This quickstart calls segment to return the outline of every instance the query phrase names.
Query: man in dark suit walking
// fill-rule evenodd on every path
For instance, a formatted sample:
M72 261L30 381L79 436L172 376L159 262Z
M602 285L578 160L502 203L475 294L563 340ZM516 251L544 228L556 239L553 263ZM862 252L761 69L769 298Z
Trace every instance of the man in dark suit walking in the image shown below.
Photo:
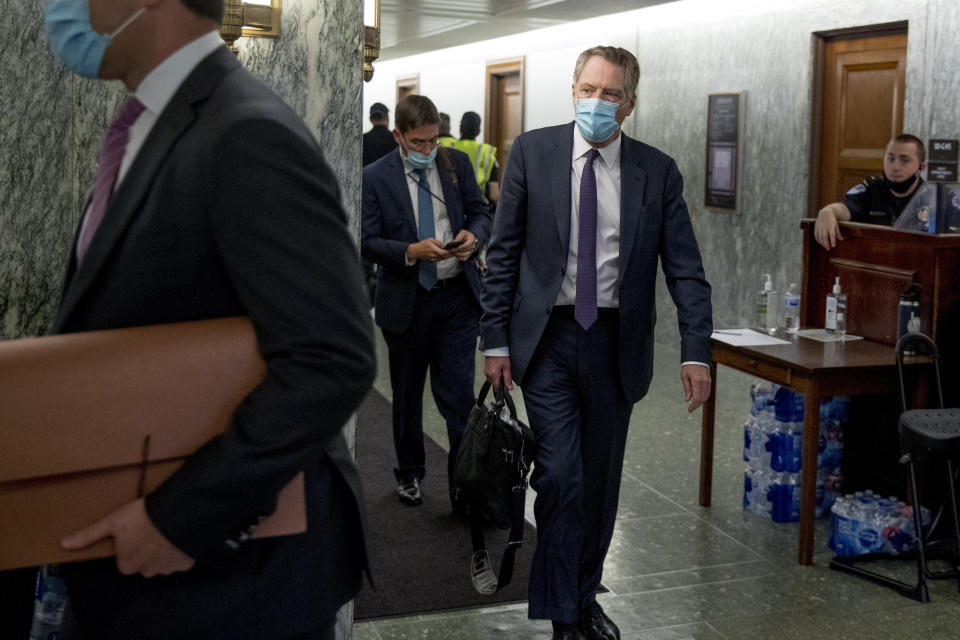
M81 548L108 536L116 541L117 559L64 565L63 570L78 627L77 638L235 638L332 639L336 610L358 591L366 562L359 477L340 430L368 390L374 374L374 350L358 259L339 200L338 186L313 137L301 121L274 93L243 69L218 36L223 0L158 0L148 3L95 0L74 0L47 4L46 30L54 50L70 68L85 76L121 80L134 94L117 113L101 153L96 182L74 246L53 331L63 333L243 315L250 316L268 373L235 411L230 429L201 447L163 486L62 541L66 548ZM305 534L249 540L251 528L273 511L278 491L304 470L308 530Z
M455 513L463 508L453 502L453 465L473 399L474 358L479 316L480 278L474 258L489 236L490 218L466 154L437 146L440 117L433 103L425 96L411 95L401 100L396 109L394 136L400 148L363 169L362 253L365 258L379 265L374 314L387 343L393 400L393 425L397 464L395 470L398 500L411 507L422 503L421 482L425 474L422 423L422 394L428 367L435 402L446 423L450 447L448 458L448 488Z
M487 263L481 332L486 378L494 385L519 383L538 445L531 482L537 492L535 507L538 537L529 586L529 617L552 620L555 640L575 640L579 632L589 640L619 640L619 631L594 598L614 527L628 422L633 405L646 394L652 374L657 258L678 311L682 356L680 376L691 412L709 396L711 313L710 292L682 192L682 180L674 160L654 148L625 136L619 128L635 107L639 67L633 55L620 48L596 47L581 53L574 71L573 100L575 123L531 131L516 138L504 177Z

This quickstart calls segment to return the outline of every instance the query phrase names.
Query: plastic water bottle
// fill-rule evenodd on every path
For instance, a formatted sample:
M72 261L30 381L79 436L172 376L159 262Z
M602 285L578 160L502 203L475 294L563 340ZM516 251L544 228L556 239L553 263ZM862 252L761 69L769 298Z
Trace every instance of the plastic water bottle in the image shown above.
M769 516L771 505L769 494L772 478L771 473L765 470L749 468L745 470L743 506L744 510L763 516Z
M865 495L861 500L863 510L857 534L858 554L878 553L884 549L885 539L883 535L884 515L877 501L873 495Z
M801 298L795 283L791 283L784 295L784 305L783 309L784 321L783 325L786 331L791 332L796 332L799 328L799 318Z
M61 576L57 565L45 565L38 571L35 589L34 613L29 638L31 640L60 640L61 628L67 601L66 586Z
M829 546L838 556L850 556L855 554L854 542L856 538L856 530L857 524L854 519L853 503L849 494L838 498L832 507L831 535L829 541Z
M799 522L800 491L799 487L798 474L782 473L776 475L774 482L770 489L769 497L771 504L771 517L776 522Z

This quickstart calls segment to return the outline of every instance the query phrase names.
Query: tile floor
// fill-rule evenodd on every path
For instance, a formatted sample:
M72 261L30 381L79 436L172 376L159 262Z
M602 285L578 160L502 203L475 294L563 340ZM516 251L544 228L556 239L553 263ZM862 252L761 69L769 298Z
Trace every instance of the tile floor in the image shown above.
M892 591L828 569L828 521L817 522L815 565L803 568L796 563L796 525L778 524L742 512L742 423L748 410L748 388L752 378L724 367L719 370L713 506L705 509L696 503L699 465L700 412L687 414L678 377L678 353L674 345L658 345L654 380L648 396L635 407L631 422L617 524L605 566L604 583L611 591L598 598L622 631L622 640L753 640L807 638L892 640L960 638L960 592L955 581L931 582L931 604L919 604ZM462 639L518 638L549 640L550 623L527 620L525 604L520 604L355 623L355 640ZM445 447L445 430L427 391L424 408L426 431ZM376 388L390 398L385 349L381 338L378 344L380 363ZM478 357L478 389L482 364Z

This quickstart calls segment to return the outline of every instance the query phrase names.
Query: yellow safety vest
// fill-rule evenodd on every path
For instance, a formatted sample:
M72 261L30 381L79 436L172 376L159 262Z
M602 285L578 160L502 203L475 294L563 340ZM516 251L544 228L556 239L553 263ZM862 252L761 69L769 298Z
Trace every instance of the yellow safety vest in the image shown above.
M480 143L475 140L458 139L452 144L453 148L466 153L471 160L475 171L477 182L486 200L485 188L490 179L496 158L496 147L486 143Z
M455 148L455 146L457 139L451 136L447 135L443 135L438 138L438 145L451 148Z

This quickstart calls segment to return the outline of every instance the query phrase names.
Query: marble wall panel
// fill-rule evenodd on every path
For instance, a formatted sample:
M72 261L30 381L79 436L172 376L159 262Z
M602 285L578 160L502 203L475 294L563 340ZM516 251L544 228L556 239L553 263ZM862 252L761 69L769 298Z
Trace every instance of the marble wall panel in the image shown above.
M95 175L97 154L112 114L126 92L119 82L106 83L79 78L65 69L50 51L43 32L43 3L20 0L9 3L7 19L0 24L0 212L0 340L43 333L51 321L57 305L70 242ZM357 0L289 0L284 3L280 39L240 39L239 56L244 65L277 91L308 123L338 177L351 227L357 237L359 228L362 53L361 44L362 4Z

